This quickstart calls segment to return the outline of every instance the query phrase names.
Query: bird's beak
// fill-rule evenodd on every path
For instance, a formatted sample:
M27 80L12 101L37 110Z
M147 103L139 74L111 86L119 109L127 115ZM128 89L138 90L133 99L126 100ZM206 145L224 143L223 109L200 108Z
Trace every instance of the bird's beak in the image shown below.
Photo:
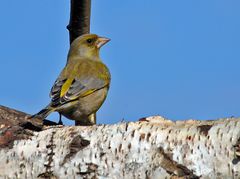
M105 44L110 41L110 39L105 37L98 37L97 42L96 40L96 45L98 49L100 48Z

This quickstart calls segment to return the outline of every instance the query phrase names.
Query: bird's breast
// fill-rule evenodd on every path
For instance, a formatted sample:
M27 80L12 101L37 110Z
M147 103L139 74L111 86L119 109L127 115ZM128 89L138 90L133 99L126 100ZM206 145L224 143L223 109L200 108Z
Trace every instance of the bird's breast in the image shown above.
M72 120L76 120L78 121L93 113L97 112L105 100L107 95L108 90L108 86L104 88L100 89L91 94L79 99L77 103L76 102L73 106L69 106L66 108L61 110L60 113L64 115L66 117Z

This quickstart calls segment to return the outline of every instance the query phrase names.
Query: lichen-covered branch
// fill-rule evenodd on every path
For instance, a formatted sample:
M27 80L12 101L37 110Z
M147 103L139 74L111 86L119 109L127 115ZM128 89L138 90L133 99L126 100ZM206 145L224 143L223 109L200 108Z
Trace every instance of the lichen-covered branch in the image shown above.
M0 178L48 178L52 177L61 178L154 178L218 178L240 178L240 123L239 119L221 119L214 121L181 121L173 122L157 116L147 118L138 122L122 123L111 125L106 125L62 127L49 127L40 132L33 132L28 138L16 140L11 148L5 147L0 149Z

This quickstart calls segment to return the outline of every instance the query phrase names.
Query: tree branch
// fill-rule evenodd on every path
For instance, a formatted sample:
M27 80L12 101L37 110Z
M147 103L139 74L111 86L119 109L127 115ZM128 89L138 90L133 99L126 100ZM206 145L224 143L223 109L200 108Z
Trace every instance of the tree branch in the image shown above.
M15 142L12 147L6 150L6 148L0 149L0 177L5 178L35 178L39 177L56 178L240 178L240 120L231 118L229 119L221 119L214 121L179 121L175 122L156 116L144 119L140 122L120 123L117 125L103 125L83 127L84 126L64 127L56 127L40 132L34 133L27 139L21 139Z
M8 147L12 147L15 140L26 139L32 135L30 131L40 131L43 129L44 125L57 125L56 123L51 121L39 119L40 118L29 118L31 115L6 107L0 105L0 148Z
M32 115L13 109L0 105L0 126L4 127L8 127L18 125L23 125L27 123L31 123L35 126L41 128L44 126L42 125L56 125L57 123L48 120L44 120L37 118L28 118Z
M70 42L71 44L73 40L79 36L90 32L90 23L91 5L91 0L71 0L71 5L70 20L69 24L67 27L68 31L69 30Z

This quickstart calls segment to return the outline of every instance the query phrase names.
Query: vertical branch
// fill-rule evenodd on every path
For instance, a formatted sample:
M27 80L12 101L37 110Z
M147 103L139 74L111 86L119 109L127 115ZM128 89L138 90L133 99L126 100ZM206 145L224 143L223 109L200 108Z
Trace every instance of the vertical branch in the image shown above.
M69 26L68 24L67 28L69 31L70 40L70 44L71 44L73 40L79 36L90 32L90 23L91 5L91 0L71 0L71 4L70 19Z

